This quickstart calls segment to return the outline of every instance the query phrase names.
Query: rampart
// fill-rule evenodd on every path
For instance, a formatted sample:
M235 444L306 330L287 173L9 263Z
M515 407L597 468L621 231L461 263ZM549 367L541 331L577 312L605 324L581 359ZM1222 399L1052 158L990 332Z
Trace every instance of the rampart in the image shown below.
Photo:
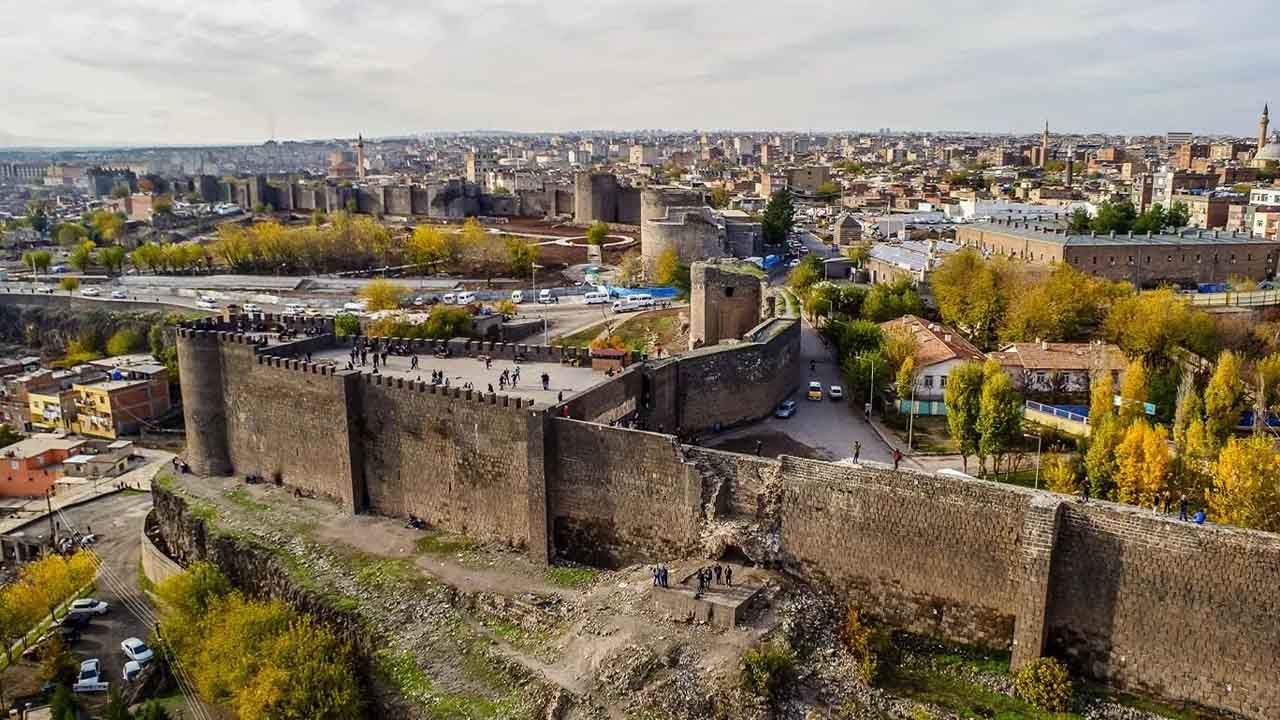
M941 639L1012 651L1015 668L1047 651L1093 679L1259 719L1280 717L1280 623L1280 536L1179 522L1136 509L999 484L907 471L898 472L784 457L776 460L681 445L672 435L606 425L631 414L652 420L669 413L668 430L761 415L795 378L777 379L778 368L795 368L794 323L761 325L747 342L642 365L551 408L537 408L514 398L439 388L312 365L289 356L303 345L267 345L207 323L181 329L178 342L188 426L188 461L199 471L276 474L286 484L333 498L354 511L420 515L436 526L524 549L537 561L559 555L608 567L700 556L764 564L828 590L885 623Z

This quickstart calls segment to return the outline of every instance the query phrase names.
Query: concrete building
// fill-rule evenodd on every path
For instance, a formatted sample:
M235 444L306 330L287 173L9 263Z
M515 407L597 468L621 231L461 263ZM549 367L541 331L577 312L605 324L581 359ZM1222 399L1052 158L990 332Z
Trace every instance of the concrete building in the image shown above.
M912 396L898 398L899 412L921 415L946 415L944 398L947 378L958 365L970 361L981 360L985 357L979 350L952 328L912 315L908 315L880 324L885 334L905 330L916 339L916 373Z
M934 240L925 241L904 241L896 243L875 243L871 245L865 267L873 284L892 284L904 278L914 283L922 284L927 282L928 275L946 256L959 250L960 246L946 241Z
M689 343L691 349L717 344L724 340L740 340L749 331L761 322L763 299L763 283L757 276L744 272L731 263L695 262L691 267L690 331Z
M629 150L629 163L634 166L647 165L655 165L658 161L658 152L657 148L651 145L632 145Z
M851 213L841 213L832 224L832 237L835 244L841 246L853 245L862 241L863 235L863 224L861 220Z
M60 437L48 434L37 434L1 449L5 466L0 482L0 497L39 497L47 494L64 474L62 463L77 452L85 443L84 439Z
M797 194L807 196L817 196L819 186L830 180L830 168L826 166L815 165L802 167L778 169L761 175L761 193L767 197L782 189L788 189Z
M496 154L490 151L480 150L470 150L464 155L465 175L467 182L479 185L485 183L489 172L498 169L498 164Z
M1238 196L1232 196L1208 194L1175 194L1169 207L1182 202L1188 209L1188 227L1208 229L1226 228L1228 224L1229 208L1234 204L1241 204L1238 200Z
M1215 282L1237 277L1261 280L1274 278L1280 254L1280 244L1273 238L1216 230L1183 230L1176 232L1144 235L1124 234L1071 234L1056 225L1009 220L957 227L957 243L990 254L996 254L1040 264L1067 263L1089 274L1114 280L1128 281L1139 287L1149 287L1163 283Z
M30 426L33 430L41 432L73 432L77 410L76 400L78 396L74 390L54 388L44 392L32 392L28 393Z

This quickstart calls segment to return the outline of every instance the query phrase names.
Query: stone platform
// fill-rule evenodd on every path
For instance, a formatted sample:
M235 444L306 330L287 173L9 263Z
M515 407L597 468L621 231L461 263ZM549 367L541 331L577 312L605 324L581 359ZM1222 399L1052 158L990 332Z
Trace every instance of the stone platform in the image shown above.
M757 568L721 563L720 566L733 569L733 586L712 583L707 590L699 594L696 574L698 569L712 565L690 565L684 564L670 567L670 588L650 587L650 596L656 606L679 619L686 619L693 622L703 622L727 629L733 628L742 622L750 605L763 591L768 579L768 571Z

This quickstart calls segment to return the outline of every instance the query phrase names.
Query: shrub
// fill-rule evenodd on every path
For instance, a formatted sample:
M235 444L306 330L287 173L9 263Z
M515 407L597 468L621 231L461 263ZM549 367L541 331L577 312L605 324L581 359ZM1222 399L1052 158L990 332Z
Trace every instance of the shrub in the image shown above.
M137 329L130 327L126 327L117 331L108 339L106 347L107 355L112 356L125 355L143 350L147 344L147 338Z
M791 649L782 643L772 642L747 650L742 657L742 681L744 688L759 696L776 696L788 682L794 672L795 656Z
M862 621L858 609L850 607L847 612L845 621L840 633L840 639L857 663L859 676L866 684L873 684L892 657L894 648L889 633L870 627Z
M512 317L518 314L518 310L516 305L511 299L505 299L497 303L497 312L505 316Z
M79 278L73 277L65 277L60 281L59 286L63 291L73 292L80 288L81 282Z
M361 334L361 323L357 316L349 314L340 314L335 317L334 326L336 335L341 336L353 336Z
M1015 676L1015 691L1020 698L1046 712L1066 712L1071 702L1073 689L1070 677L1064 665L1055 658L1041 657L1018 670Z
M611 334L595 337L590 343L591 350L603 350L607 349L618 350L625 350L626 346L622 338L617 335Z

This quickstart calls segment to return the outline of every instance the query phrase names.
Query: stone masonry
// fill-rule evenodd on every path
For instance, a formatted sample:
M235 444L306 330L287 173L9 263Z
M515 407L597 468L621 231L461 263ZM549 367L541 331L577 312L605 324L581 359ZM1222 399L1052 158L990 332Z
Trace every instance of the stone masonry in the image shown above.
M421 515L435 526L522 549L540 561L559 555L610 567L691 558L715 558L773 568L827 589L891 626L955 642L1011 650L1016 668L1048 651L1086 677L1260 719L1280 717L1280 623L1280 535L1183 523L1142 510L1005 485L908 471L895 472L786 457L777 460L684 446L669 434L632 430L563 416L570 406L604 422L636 409L666 418L671 429L750 415L762 408L725 399L774 392L770 368L784 367L787 328L758 328L757 341L698 351L678 362L645 363L615 379L619 386L540 410L513 398L448 390L312 365L288 356L297 348L272 346L207 322L180 329L178 344L188 435L187 460L199 473L257 473L332 498L354 512ZM303 343L333 342L326 335Z

